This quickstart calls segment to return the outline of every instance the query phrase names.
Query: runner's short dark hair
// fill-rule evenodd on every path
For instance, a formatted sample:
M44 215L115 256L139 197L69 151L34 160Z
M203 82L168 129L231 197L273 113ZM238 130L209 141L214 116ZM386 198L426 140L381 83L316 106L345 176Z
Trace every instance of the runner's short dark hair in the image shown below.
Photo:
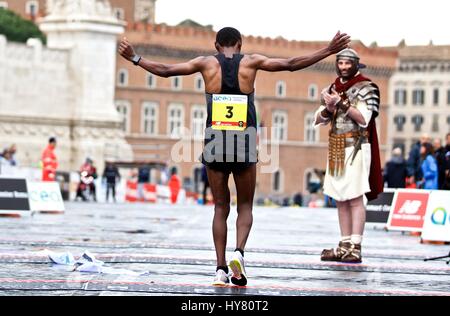
M242 41L242 37L240 33L237 29L230 27L225 27L218 31L216 35L216 41L220 46L225 47L231 47L235 45L240 41Z

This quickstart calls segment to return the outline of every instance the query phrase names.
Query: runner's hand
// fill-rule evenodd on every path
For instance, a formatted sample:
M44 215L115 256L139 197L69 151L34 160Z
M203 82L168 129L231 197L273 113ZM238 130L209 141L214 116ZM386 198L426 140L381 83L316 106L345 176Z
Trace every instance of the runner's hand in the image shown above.
M129 61L131 61L135 54L134 50L132 46L128 41L126 37L120 42L118 50L120 55Z
M331 54L335 54L341 51L346 48L348 48L348 46L351 40L350 41L350 36L349 36L345 33L340 33L340 31L338 31L334 37L329 43L328 48Z

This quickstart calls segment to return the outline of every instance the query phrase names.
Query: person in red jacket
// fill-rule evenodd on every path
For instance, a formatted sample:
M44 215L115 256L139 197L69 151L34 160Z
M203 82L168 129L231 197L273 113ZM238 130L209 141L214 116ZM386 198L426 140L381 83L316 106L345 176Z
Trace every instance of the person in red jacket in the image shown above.
M48 146L43 151L41 159L42 163L42 181L55 181L56 175L56 170L58 166L57 158L55 152L54 152L56 145L56 138L52 137L49 140Z
M177 200L179 192L181 188L181 181L179 177L177 176L177 172L175 168L172 170L172 174L170 179L168 183L171 193L171 200L172 204L175 204Z

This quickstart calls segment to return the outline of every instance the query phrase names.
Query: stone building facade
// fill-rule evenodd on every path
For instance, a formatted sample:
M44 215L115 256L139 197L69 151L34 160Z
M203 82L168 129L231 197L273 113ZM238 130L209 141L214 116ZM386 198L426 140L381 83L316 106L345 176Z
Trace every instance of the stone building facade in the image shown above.
M426 46L398 46L399 58L396 70L390 81L389 94L389 101L392 105L389 110L389 122L388 127L389 141L389 148L398 147L402 148L403 152L407 155L412 145L419 139L422 134L427 134L433 138L439 138L443 140L450 131L450 46L436 46L431 44Z

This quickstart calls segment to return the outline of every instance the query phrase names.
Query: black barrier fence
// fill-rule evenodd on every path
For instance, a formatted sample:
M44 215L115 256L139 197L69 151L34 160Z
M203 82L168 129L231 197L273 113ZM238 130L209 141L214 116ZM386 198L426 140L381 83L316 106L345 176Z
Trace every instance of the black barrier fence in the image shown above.
M366 207L366 222L373 223L387 223L389 216L391 207L395 193L395 191L385 191L379 195L377 199L369 202Z
M0 211L26 211L30 210L30 206L29 202L28 195L27 183L25 179L0 178Z

